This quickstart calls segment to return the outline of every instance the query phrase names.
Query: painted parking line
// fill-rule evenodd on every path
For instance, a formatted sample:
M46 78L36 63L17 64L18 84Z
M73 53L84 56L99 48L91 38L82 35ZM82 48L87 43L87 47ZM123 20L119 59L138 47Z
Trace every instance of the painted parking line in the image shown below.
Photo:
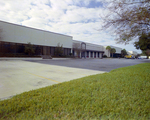
M57 83L61 83L61 82L54 80L41 76L31 73L26 71L28 73L34 76L35 76L49 80Z

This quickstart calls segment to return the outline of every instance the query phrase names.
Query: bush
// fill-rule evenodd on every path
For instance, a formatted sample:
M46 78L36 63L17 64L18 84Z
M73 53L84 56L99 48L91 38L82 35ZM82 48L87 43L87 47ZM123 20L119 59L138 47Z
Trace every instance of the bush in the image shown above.
M107 55L103 55L103 58L107 58Z
M26 45L25 46L25 51L24 52L29 55L33 55L35 52L35 50L32 44L30 42Z

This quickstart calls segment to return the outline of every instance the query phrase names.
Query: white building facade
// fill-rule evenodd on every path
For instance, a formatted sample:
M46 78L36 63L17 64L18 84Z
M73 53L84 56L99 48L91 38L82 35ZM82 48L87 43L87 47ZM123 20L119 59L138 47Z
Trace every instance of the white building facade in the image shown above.
M73 55L79 58L102 58L104 53L104 47L102 45L98 45L85 42L74 40L73 41L72 47L73 51Z
M1 56L3 57L4 56L3 53L8 54L24 54L25 49L25 45L26 45L30 42L34 47L35 51L35 55L48 55L55 56L56 48L57 50L58 44L63 46L63 55L67 56L71 56L72 55L81 58L101 58L104 56L102 55L107 55L107 57L111 57L112 56L108 50L106 50L106 46L99 45L85 42L77 40L73 40L73 37L71 36L61 34L43 30L37 29L19 25L14 24L2 21L0 21L0 30L2 30L2 32L0 34L2 35L2 39L0 41L0 58ZM116 49L116 53L113 54L113 57L120 57L122 48L112 46L109 47L114 48ZM134 51L128 51L129 54L133 54L135 55L138 53Z
M111 46L110 47L115 49L116 51L117 52L113 53L113 57L121 57L121 52L122 48L114 46L109 45ZM108 46L104 46L104 55L106 55L108 57L112 57L112 53L111 55L110 51L106 50L106 47Z
M59 44L63 46L63 52L64 55L68 55L71 53L72 45L72 36L69 36L61 34L51 32L37 29L32 28L19 25L14 24L1 21L0 22L0 28L2 31L1 36L2 34L2 39L0 42L1 42L0 51L2 51L10 53L10 52L15 53L23 53L24 51L24 46L30 42L35 48L36 54L41 55L54 55L55 51L55 49L57 46Z
M135 57L138 53L135 51L127 51L127 54L130 55L135 55Z

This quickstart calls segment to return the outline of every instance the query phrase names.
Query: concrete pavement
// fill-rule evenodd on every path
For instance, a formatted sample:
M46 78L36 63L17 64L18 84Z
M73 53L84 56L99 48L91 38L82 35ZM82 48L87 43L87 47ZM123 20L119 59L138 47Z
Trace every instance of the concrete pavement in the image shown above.
M90 70L86 69L76 68L67 67L54 65L50 65L38 63L30 62L17 59L12 60L8 59L1 59L0 62L0 99L5 99L20 93L31 90L40 88L51 85L56 84L63 82L68 81L79 78L91 75L102 73L106 72L104 71Z

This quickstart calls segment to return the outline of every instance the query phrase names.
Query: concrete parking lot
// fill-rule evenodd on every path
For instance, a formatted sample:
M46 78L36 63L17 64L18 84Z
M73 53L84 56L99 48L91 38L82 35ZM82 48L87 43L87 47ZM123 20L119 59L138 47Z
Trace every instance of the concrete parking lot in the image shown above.
M51 85L56 84L63 82L68 81L79 78L91 75L97 74L104 73L103 71L90 70L84 69L67 67L55 65L50 65L33 62L30 62L22 60L12 60L8 59L6 60L0 60L0 99L5 99L17 94L27 91L40 88Z
M141 63L150 62L150 60L140 60L120 59L53 59L51 60L34 59L33 58L29 59L6 58L2 58L1 60L0 58L0 99L4 99L23 92L51 85L56 84L63 82L72 80L74 79L83 77L91 75L98 74L111 71L113 69L121 67L129 66Z

